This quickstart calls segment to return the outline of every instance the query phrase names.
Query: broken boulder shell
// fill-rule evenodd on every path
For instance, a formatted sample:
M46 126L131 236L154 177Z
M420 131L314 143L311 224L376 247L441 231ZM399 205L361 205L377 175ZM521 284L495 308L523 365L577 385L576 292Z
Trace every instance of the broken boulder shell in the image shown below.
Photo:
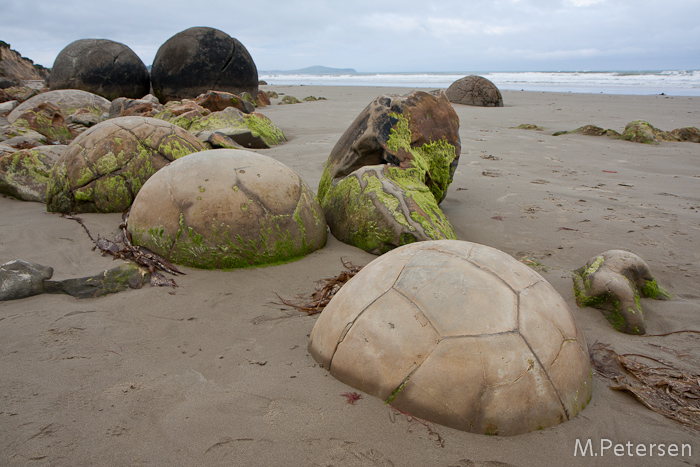
M77 137L66 149L53 167L47 189L47 210L51 212L122 212L130 206L145 181L157 171L173 160L204 149L202 143L193 135L178 126L155 118L132 116L111 119L94 126Z
M578 306L583 307L589 306L601 310L606 318L616 330L629 334L646 334L646 322L641 303L642 297L664 300L669 297L669 293L659 286L646 262L634 253L622 250L609 250L590 259L585 266L576 270L573 275L574 291Z
M342 241L379 255L398 246L417 241L457 238L451 225L438 206L445 197L457 166L461 150L458 116L442 91L431 92L416 91L403 96L389 95L378 97L365 108L338 141L326 162L318 190L318 196L332 234Z
M322 312L311 332L308 349L314 359L340 381L379 398L408 414L464 431L495 435L514 435L549 427L571 419L588 404L592 393L592 376L586 342L565 301L546 280L534 271L501 251L485 246L464 241L442 240L417 243L396 248L368 264L342 287Z
M175 264L208 269L223 269L275 264L292 261L326 245L326 223L321 209L312 191L303 179L287 166L269 157L243 150L227 149L215 149L197 153L178 160L161 170L145 184L134 201L128 221L128 228L135 244L147 247Z

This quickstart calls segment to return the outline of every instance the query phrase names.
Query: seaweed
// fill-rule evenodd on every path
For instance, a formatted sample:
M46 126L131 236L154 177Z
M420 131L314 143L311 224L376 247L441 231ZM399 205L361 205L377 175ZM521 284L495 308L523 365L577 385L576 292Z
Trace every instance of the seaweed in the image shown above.
M590 348L591 362L594 370L600 375L614 382L609 389L629 392L642 404L653 411L693 429L700 431L700 374L677 368L670 363L653 357L639 354L618 354L606 345L596 342ZM638 360L639 358L655 362L662 366L651 366ZM698 332L696 331L681 331L685 332Z
M350 262L346 262L341 257L341 261L346 270L331 278L322 279L318 281L314 291L311 296L301 303L297 304L283 298L276 292L274 292L283 304L305 312L310 315L321 313L331 300L344 284L357 274L362 268L362 266L355 266ZM303 300L305 298L297 296Z
M78 222L83 228L92 242L95 244L92 250L99 249L102 255L111 255L116 259L120 259L133 262L140 266L149 270L150 274L150 286L170 286L174 288L178 286L173 279L166 278L158 271L165 271L174 275L185 274L174 265L158 254L144 247L134 245L131 241L131 235L127 228L128 224L129 209L122 214L122 222L119 227L120 233L116 241L113 241L98 235L97 239L94 238L84 223L83 219L68 213L61 214L61 217ZM119 246L120 242L125 246Z

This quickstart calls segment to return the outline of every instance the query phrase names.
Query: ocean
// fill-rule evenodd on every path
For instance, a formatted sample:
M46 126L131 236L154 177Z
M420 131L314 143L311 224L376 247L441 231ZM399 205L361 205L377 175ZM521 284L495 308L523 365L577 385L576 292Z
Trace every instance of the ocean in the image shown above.
M464 72L383 73L321 74L290 74L266 72L260 72L259 78L269 84L290 85L370 86L445 89L455 81L465 76L474 74L489 79L501 90L555 92L654 95L664 94L671 96L700 96L700 70L676 71L593 71L569 72Z

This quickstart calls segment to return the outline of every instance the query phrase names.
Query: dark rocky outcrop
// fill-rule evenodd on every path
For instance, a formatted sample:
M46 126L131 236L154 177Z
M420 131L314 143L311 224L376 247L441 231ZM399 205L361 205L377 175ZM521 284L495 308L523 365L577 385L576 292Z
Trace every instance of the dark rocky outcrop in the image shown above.
M256 65L247 50L238 40L217 29L205 27L195 27L183 31L168 39L159 49L155 57L151 71L151 78L154 93L162 103L185 98L192 99L211 90L223 91L236 94L247 92L257 96L258 88L258 77Z
M99 95L111 100L120 97L140 98L149 93L150 81L148 70L139 57L126 45L106 39L82 39L73 42L64 48L58 55L53 65L49 81L51 90L68 89L79 89Z

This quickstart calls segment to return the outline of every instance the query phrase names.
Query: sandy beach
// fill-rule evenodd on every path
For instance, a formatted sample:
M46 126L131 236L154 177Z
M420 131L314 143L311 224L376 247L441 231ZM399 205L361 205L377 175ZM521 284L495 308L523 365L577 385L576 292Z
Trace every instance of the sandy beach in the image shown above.
M307 354L308 335L317 319L280 304L275 292L286 299L312 292L317 280L334 276L343 270L341 259L363 266L376 257L329 236L327 246L298 261L280 266L230 271L184 269L177 289L145 287L95 299L78 299L65 295L44 295L0 303L0 466L218 466L333 466L479 466L700 465L700 434L647 408L629 394L609 389L610 381L595 375L593 397L588 407L571 421L541 431L510 437L478 435L413 420L368 394L351 406L342 394L355 390L333 378ZM665 142L654 146L601 137L551 134L591 124L621 132L629 121L644 120L663 130L700 125L700 97L638 96L503 91L503 109L453 105L460 119L461 154L459 166L442 206L460 239L495 247L518 259L531 258L546 267L540 272L567 301L589 345L605 343L617 352L647 355L698 373L700 366L700 333L679 333L661 337L632 336L616 332L597 309L576 307L570 274L595 255L611 249L631 250L647 262L659 284L674 294L669 301L642 299L649 335L700 328L700 144ZM270 149L257 151L289 165L316 190L325 161L338 139L368 102L381 94L410 92L404 88L305 86L261 86L302 99L308 95L327 99L293 105L272 105L259 110L284 131L289 141ZM79 224L47 212L44 205L0 196L0 264L19 258L53 267L55 280L88 276L117 265L111 258L100 256ZM121 214L81 214L92 234L113 237L118 230ZM576 449L588 441L597 452L603 442L648 446L644 457L633 449L617 457L612 448L596 456ZM690 445L693 453L681 453L649 456L648 445ZM536 124L544 130L517 129L520 124Z

